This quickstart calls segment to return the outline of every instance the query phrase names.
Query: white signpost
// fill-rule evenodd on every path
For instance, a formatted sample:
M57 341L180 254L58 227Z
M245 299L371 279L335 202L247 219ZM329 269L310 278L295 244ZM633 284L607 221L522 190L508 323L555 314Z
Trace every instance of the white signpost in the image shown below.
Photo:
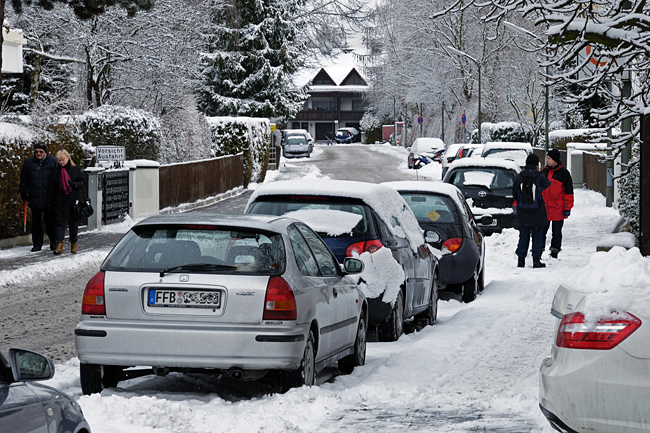
M96 146L96 159L98 163L103 162L108 162L115 166L122 167L126 158L125 147L123 146Z

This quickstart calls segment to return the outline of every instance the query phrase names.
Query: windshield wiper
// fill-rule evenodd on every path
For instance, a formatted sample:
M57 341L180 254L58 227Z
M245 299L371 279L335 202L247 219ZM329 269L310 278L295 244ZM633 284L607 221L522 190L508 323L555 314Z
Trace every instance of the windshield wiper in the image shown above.
M225 265L209 263L200 263L196 264L188 264L175 266L164 269L160 272L160 277L162 277L167 273L180 269L199 269L222 270L237 270L236 266L229 265Z

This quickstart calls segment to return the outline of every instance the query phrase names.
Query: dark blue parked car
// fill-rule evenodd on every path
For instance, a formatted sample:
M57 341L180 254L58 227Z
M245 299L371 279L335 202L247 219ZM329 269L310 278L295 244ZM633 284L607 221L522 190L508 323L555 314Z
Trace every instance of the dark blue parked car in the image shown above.
M90 433L90 428L84 417L79 405L66 395L48 386L31 382L53 378L54 372L54 366L51 360L45 356L35 352L19 349L9 349L9 362L0 354L0 433L22 433L45 432Z
M405 272L404 280L394 300L381 295L374 296L364 293L369 302L369 324L377 326L379 340L394 341L402 334L404 320L413 317L421 317L429 324L434 324L437 314L438 288L438 263L425 242L423 233L408 206L395 190L385 186L360 182L320 180L314 181L304 180L299 182L274 182L257 188L248 203L245 213L275 215L283 215L299 211L310 210L332 215L335 220L328 223L335 225L345 225L341 212L357 215L355 225L342 229L338 234L327 233L312 225L341 263L345 258L366 252L373 253L384 247L390 249L393 257ZM382 206L373 207L370 203L376 203L379 197ZM304 220L308 225L311 221Z

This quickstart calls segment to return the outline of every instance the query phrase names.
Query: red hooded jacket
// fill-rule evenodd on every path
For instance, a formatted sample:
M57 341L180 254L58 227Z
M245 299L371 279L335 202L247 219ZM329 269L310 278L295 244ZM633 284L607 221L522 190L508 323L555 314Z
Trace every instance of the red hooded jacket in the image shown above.
M542 194L546 206L547 214L548 221L559 221L565 219L564 215L564 211L571 210L574 204L573 185L572 179L570 173L559 163L555 168L545 167L542 173L550 180L551 186L543 191Z

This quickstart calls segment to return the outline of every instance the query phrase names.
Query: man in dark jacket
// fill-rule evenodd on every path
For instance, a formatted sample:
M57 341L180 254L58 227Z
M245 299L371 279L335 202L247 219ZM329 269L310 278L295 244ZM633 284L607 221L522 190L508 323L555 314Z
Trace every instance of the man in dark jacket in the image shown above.
M57 159L47 153L47 145L43 143L36 143L34 146L34 155L26 160L22 168L19 189L20 196L22 201L27 201L32 213L32 239L33 245L32 252L40 251L42 247L44 238L43 223L45 223L46 231L50 241L50 250L56 249L55 232L55 225L50 211L48 211L48 196L51 192L50 180L53 172L57 165Z
M527 157L525 169L516 176L513 187L514 207L516 205L519 228L519 241L515 252L518 257L518 267L524 267L531 236L532 241L533 268L544 268L545 264L541 262L541 256L543 249L544 230L548 221L542 192L551 185L549 180L540 174L539 157L533 153Z
M550 256L556 259L561 249L562 239L562 231L564 220L569 217L572 208L574 204L573 183L570 173L561 163L560 152L556 149L551 149L546 156L546 166L542 173L550 182L550 187L543 192L543 196L546 206L548 220L544 232L544 246L546 242L546 235L549 228L552 228L552 235L550 249Z

